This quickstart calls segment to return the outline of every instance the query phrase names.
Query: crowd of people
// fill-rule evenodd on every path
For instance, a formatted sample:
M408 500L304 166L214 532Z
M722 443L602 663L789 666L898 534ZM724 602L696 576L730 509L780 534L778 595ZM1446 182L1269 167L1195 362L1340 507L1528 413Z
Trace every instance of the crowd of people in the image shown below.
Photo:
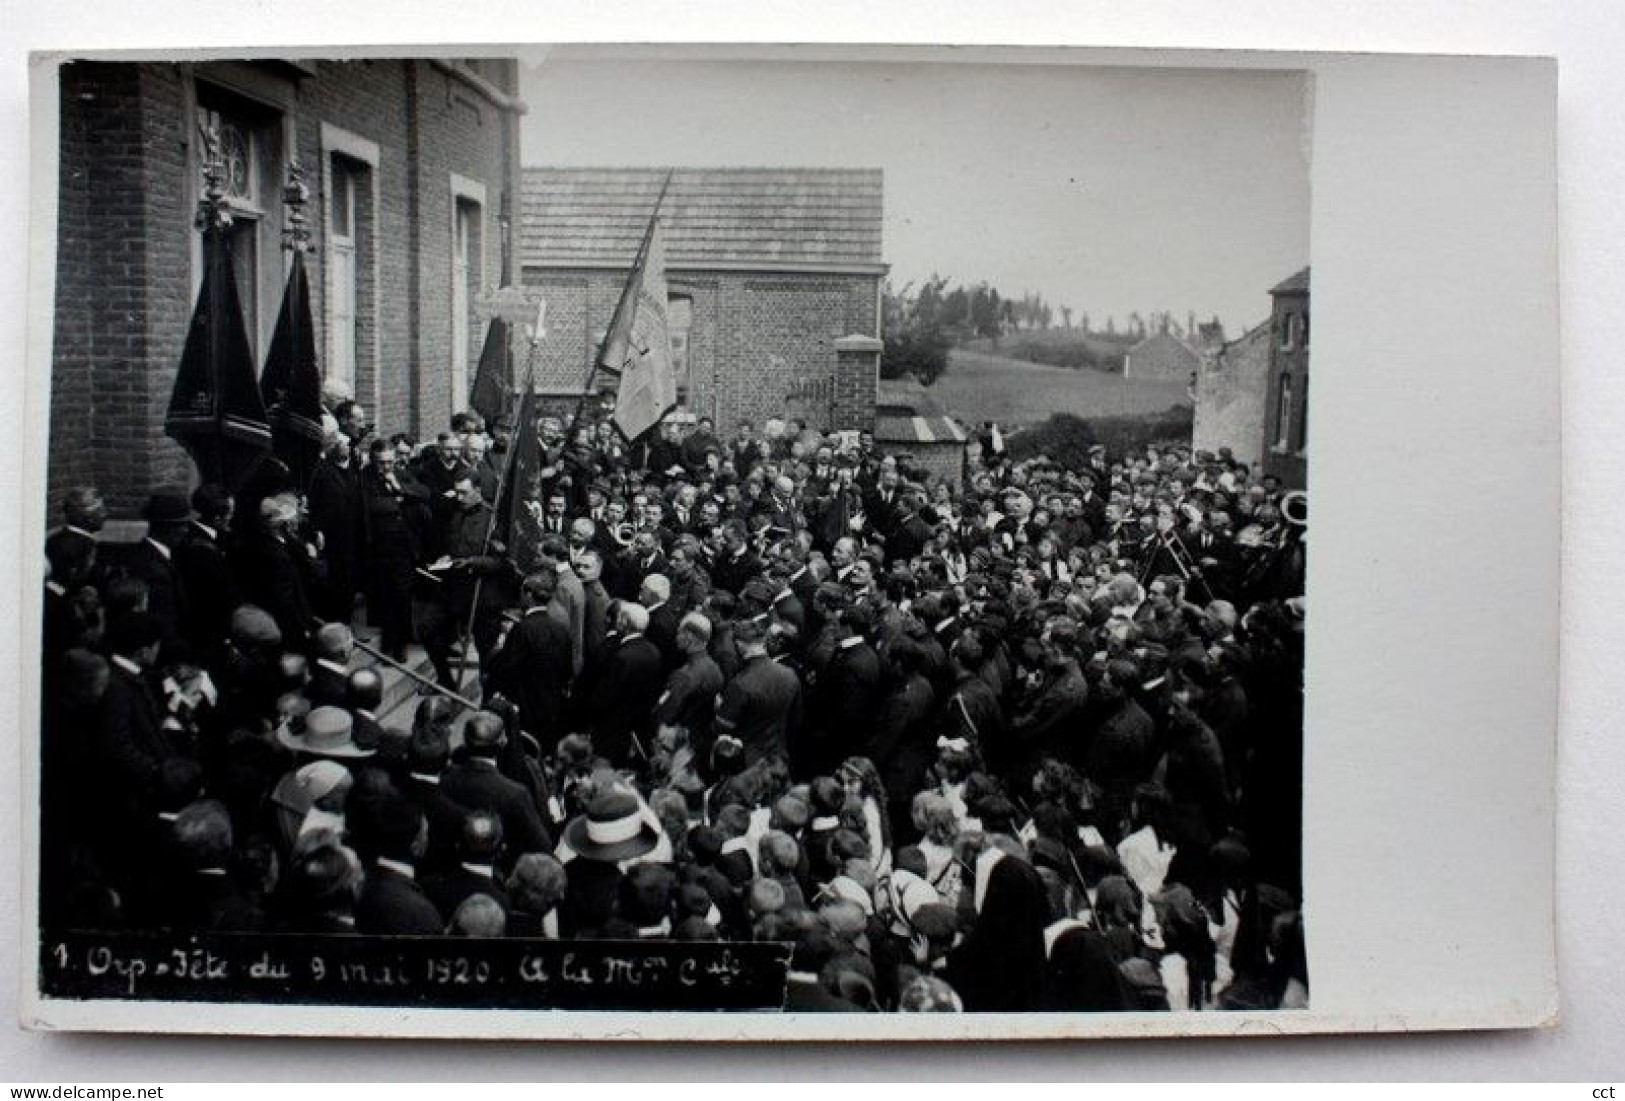
M1308 990L1300 912L1304 518L1275 482L1231 458L1172 445L1110 456L1097 446L1073 469L1041 457L1016 461L985 439L946 477L876 449L872 435L743 423L726 439L706 419L629 446L599 414L486 422L464 412L431 442L377 435L353 400L330 406L324 457L302 493L272 459L235 495L213 485L151 492L140 543L103 539L106 508L95 488L71 490L45 546L42 919L48 926L370 935L767 941L791 944L789 1010L1216 1010L1302 1007ZM405 675L422 681L416 696L386 710L386 688ZM534 433L534 462L508 475L522 432Z

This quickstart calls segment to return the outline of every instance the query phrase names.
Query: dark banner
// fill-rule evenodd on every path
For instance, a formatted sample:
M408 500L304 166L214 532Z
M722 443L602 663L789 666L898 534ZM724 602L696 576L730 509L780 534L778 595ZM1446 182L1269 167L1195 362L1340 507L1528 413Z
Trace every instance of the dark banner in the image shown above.
M481 940L460 938L300 936L210 933L74 932L43 935L41 949L41 993L54 998L425 1008L612 1010L777 1010L783 1003L791 947L784 944L650 941Z

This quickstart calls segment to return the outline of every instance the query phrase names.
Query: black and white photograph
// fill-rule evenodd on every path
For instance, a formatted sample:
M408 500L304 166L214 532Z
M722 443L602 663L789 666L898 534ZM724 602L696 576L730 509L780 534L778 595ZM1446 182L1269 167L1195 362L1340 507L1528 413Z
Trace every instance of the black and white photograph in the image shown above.
M35 996L45 1005L190 1006L202 1031L228 1006L333 1011L334 1032L347 1009L478 1011L543 1036L601 1013L785 1018L785 1039L812 1013L997 1015L1008 1035L1088 1035L1103 1020L1179 1035L1314 1011L1319 922L1305 839L1306 651L1315 637L1309 507L1321 461L1311 434L1313 73L1297 68L963 57L560 46L413 54L62 56L42 83L56 117L45 492L38 664ZM883 1024L840 1019L819 1036L892 1035Z

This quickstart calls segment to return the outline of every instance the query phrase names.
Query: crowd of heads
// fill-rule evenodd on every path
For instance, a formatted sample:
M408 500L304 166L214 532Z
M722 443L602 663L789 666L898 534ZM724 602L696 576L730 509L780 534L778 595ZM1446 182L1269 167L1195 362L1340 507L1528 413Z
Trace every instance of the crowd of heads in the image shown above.
M462 413L430 441L377 434L355 401L331 401L326 453L310 487L263 478L233 496L214 486L153 492L138 544L104 539L107 511L94 489L69 491L46 549L43 916L63 925L343 935L767 941L792 945L789 1007L816 1010L1197 1010L1301 1006L1308 996L1300 913L1304 517L1301 500L1232 458L1175 444L1113 455L1098 447L1076 468L972 442L962 467L933 473L861 432L818 433L797 422L668 424L631 444L595 409L522 423ZM534 462L516 472L510 461L522 432L535 432Z

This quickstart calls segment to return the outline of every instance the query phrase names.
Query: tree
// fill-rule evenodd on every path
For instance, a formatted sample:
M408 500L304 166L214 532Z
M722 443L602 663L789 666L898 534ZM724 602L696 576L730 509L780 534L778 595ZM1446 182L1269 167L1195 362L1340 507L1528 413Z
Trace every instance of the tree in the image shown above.
M1067 306L1061 306L1060 309L1063 321L1063 328L1070 330L1072 327L1072 321L1073 311L1071 307Z
M888 281L883 292L884 344L881 361L881 377L891 379L913 376L927 386L946 372L951 341L938 316L943 299L941 293L947 281L934 275L915 296L909 297L907 286L894 294Z

